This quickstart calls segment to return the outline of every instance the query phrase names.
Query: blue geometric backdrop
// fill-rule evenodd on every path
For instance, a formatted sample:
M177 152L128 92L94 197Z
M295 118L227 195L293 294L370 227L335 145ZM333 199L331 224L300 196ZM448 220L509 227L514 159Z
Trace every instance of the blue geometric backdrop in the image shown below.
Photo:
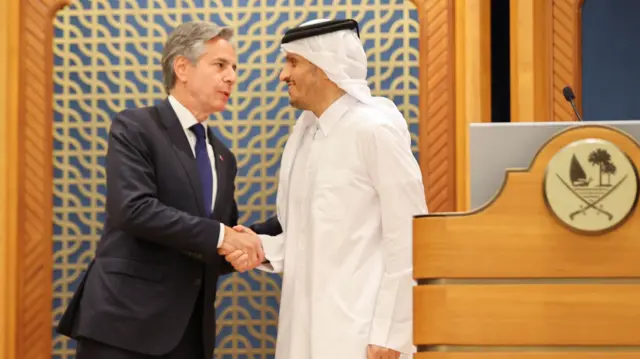
M239 60L239 79L227 111L211 118L210 125L237 156L239 168L236 195L240 209L240 222L246 225L273 215L280 155L298 113L289 107L285 87L277 80L283 61L278 48L280 37L288 29L313 18L354 18L360 22L360 31L369 59L369 79L374 95L387 96L397 104L409 122L417 152L418 94L418 22L415 7L410 1L394 0L357 1L221 0L204 1L108 0L82 0L59 12L55 19L54 62L54 282L53 323L57 324L93 254L102 229L105 194L105 160L107 133L112 117L124 108L150 105L164 98L160 65L162 46L170 30L182 22L193 20L210 20L236 29ZM273 358L279 300L280 276L253 271L249 273L229 275L221 281L216 305L218 318L217 358ZM54 333L53 359L73 358L74 342Z

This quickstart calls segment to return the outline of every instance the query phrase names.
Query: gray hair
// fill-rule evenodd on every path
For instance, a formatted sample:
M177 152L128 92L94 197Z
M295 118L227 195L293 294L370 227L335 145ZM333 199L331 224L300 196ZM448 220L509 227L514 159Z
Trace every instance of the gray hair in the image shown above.
M175 60L177 56L185 56L193 65L204 52L204 43L214 38L219 37L228 41L232 40L234 33L232 28L222 27L210 22L190 22L179 25L169 36L165 44L162 56L161 62L163 74L163 83L167 94L175 86L176 76L173 68Z

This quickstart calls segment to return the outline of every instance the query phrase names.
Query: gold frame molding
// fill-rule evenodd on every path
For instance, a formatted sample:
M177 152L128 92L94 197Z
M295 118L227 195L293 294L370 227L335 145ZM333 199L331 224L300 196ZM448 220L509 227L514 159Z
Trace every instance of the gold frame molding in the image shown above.
M6 195L0 213L4 239L0 248L0 259L7 260L0 271L4 297L0 311L0 354L7 358L22 359L45 359L51 356L52 324L51 316L52 296L52 270L53 162L52 158L53 142L53 19L57 11L70 4L73 0L20 0L20 2L7 1L0 9L8 9L9 24L16 25L16 33L1 39L2 45L15 43L18 52L0 56L0 69L8 69L9 85L0 84L0 94L7 103L7 119L2 136L6 150L0 162L8 180L0 182L1 195ZM466 128L471 121L460 114L456 118L457 95L466 94L463 103L478 109L483 113L479 121L490 120L490 97L472 96L474 90L490 84L485 62L473 62L486 54L488 44L466 46L462 32L473 42L474 26L488 30L486 9L481 13L471 5L484 0L412 0L418 10L420 26L420 110L419 149L426 194L431 212L452 212L459 208L461 201L455 194L466 185L466 160ZM473 25L455 25L455 18L475 18ZM462 159L465 165L457 166Z
M17 288L17 284L13 274L17 271L16 255L17 251L15 205L17 201L16 195L17 177L16 170L17 166L15 156L8 157L8 154L17 150L17 138L15 122L7 119L17 118L17 68L18 60L16 56L18 27L17 14L20 7L11 1L0 2L0 32L0 182L0 246L0 358L13 358L15 351L15 327L17 299L15 295Z
M511 122L577 121L577 119L570 104L565 101L561 90L567 85L572 87L576 96L576 107L581 111L582 74L581 13L584 0L551 0L529 1L511 0L510 5L511 28Z
M3 335L5 344L5 357L19 359L50 358L51 352L52 324L51 316L52 296L52 149L53 138L52 129L53 122L52 99L53 83L52 72L53 52L52 43L54 14L70 2L61 0L21 0L12 13L10 22L18 22L17 52L6 56L17 58L17 64L10 69L17 74L16 94L8 106L16 106L17 110L14 117L8 117L8 127L13 130L6 135L16 141L5 155L9 166L7 173L17 177L14 185L10 190L7 207L12 215L8 227L16 226L5 240L12 253L7 253L7 257L13 257L14 264L2 279L11 284L13 290L7 293L6 303L12 317Z

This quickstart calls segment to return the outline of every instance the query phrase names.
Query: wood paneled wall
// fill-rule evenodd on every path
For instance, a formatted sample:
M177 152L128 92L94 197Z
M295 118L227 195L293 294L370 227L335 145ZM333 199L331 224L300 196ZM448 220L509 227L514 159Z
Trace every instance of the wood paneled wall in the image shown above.
M581 34L580 13L584 0L546 0L532 1L510 0L511 31L511 122L576 121L576 117L571 106L563 97L562 90L565 86L571 86L576 96L576 107L581 111Z
M483 0L455 0L455 34L456 52L455 61L456 71L455 92L456 112L455 120L456 126L456 154L455 158L456 168L456 200L454 210L459 211L466 211L470 209L470 194L468 140L469 125L474 122L491 122L491 1Z
M17 148L17 133L16 122L12 120L17 117L17 44L17 39L19 22L17 17L19 6L14 2L3 0L0 4L0 47L0 346L0 358L14 358L16 348L15 331L17 300L17 279L15 275L17 271L17 249L16 214L17 194L16 190L17 182L17 162L15 156L11 156L10 152L15 152Z
M483 0L413 0L419 12L421 30L420 41L420 142L419 146L420 160L428 205L431 212L451 212L469 209L468 153L467 140L469 123L474 122L491 122L490 2Z
M52 75L52 52L53 16L57 10L66 5L67 1L53 0L4 1L0 8L8 26L3 34L2 47L9 50L0 54L0 68L4 71L6 78L0 94L6 101L2 138L5 149L1 152L4 178L2 183L3 223L3 269L1 273L4 292L2 297L3 329L0 333L3 358L20 359L50 359L52 328L51 310L52 296L52 127L53 120L52 101L53 80Z

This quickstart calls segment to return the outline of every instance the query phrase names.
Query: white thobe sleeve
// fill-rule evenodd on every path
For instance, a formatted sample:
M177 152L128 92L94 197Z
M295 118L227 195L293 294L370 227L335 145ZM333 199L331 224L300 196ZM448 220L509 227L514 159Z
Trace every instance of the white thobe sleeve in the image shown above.
M370 176L380 200L382 231L382 248L385 269L377 298L370 336L370 344L392 349L405 353L414 353L412 330L413 305L412 238L413 215L427 214L427 208L421 172L408 143L408 133L387 124L381 124L373 132L366 134L363 144L363 153Z
M274 273L280 273L283 271L285 250L284 241L285 235L282 233L276 236L262 235L258 235L261 241L265 255L265 258L270 262L259 265L257 269L267 272Z

